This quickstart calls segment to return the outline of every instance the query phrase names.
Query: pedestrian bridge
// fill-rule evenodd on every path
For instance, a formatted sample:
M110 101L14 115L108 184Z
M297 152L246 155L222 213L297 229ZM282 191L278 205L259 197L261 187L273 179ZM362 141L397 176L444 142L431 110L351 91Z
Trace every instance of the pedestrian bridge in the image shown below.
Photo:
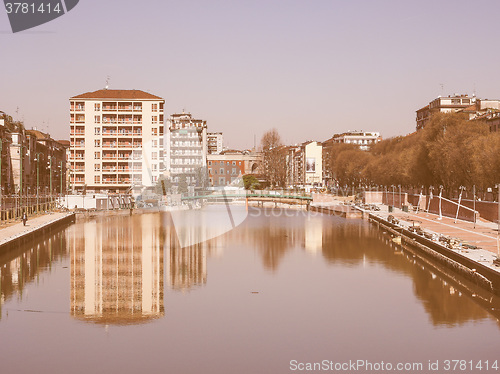
M238 190L239 191L230 191L222 190L220 191L206 191L200 194L191 196L182 196L181 201L205 200L213 202L222 202L245 199L249 201L268 202L292 204L298 204L309 205L313 198L309 195L283 192L282 193L275 191L250 191L246 192Z

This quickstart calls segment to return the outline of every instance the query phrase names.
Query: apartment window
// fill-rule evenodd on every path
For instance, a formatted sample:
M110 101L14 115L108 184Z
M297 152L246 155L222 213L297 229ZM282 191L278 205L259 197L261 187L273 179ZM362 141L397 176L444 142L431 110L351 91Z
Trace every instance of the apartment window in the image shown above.
M219 177L219 185L224 185L225 183L225 178L223 177Z
M208 161L208 165L212 165L212 161Z
M158 146L158 141L157 140L153 140L152 142L152 146L153 148L157 148Z
M152 122L153 124L157 124L158 122L158 116L152 116Z
M232 174L236 174L236 168L232 168Z
M152 160L157 160L158 156L157 158L157 152L152 152Z
M94 155L94 159L100 159L100 152L95 152Z
M100 176L94 176L94 181L96 184L100 184Z
M223 176L224 172L224 168L220 168L220 174L222 174Z
M156 128L152 128L152 135L157 135L158 129Z
M232 161L232 165L235 166L236 165L236 161Z
M101 106L100 103L95 103L94 106L94 110L96 111L100 111Z
M157 167L158 165L157 164L153 164L152 166L152 170L155 171L157 171Z
M152 110L153 112L157 112L158 110L158 104L154 103L152 105Z
M100 164L94 164L94 171L98 171L96 172L100 171Z
M100 123L100 117L101 116L97 115L95 117L95 123Z
M100 135L100 127L95 127L95 135Z
M96 148L97 147L100 147L100 140L95 140L95 142L94 143L96 144L94 144Z

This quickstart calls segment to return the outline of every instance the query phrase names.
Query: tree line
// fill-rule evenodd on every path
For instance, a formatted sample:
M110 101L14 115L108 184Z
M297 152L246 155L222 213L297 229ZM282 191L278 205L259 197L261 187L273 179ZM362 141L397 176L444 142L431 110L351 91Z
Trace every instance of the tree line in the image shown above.
M462 186L472 189L473 184L482 192L500 182L500 132L490 132L487 124L483 121L470 121L461 113L443 114L439 113L434 115L423 129L408 135L386 139L372 146L369 151L363 151L354 145L346 144L336 144L332 146L327 166L331 168L332 174L339 185L399 185L416 188L442 185L448 191L456 190Z
M423 129L408 135L390 138L373 145L369 151L363 151L355 144L331 144L324 152L323 168L329 169L326 174L331 175L334 185L359 187L400 185L408 188L412 187L416 189L442 186L447 191L457 191L462 185L470 191L475 184L477 191L485 191L500 183L500 132L490 132L487 124L483 121L469 121L466 115L459 113L439 113L434 115ZM287 164L286 153L279 134L273 129L265 133L261 141L267 178L271 186L285 184Z

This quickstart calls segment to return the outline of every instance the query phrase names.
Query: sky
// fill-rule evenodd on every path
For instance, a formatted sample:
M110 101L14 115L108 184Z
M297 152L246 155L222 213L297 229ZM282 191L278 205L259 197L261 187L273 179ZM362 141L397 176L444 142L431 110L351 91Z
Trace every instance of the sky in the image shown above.
M109 75L109 89L140 89L165 98L165 116L184 110L207 122L209 132L223 131L225 146L231 148L251 148L268 129L276 128L285 144L295 144L310 140L324 141L334 134L350 130L379 131L384 138L411 133L415 130L415 111L439 95L476 94L479 98L500 99L499 66L500 56L498 22L500 2L496 0L461 1L295 0L198 1L194 0L80 0L79 4L64 16L32 29L13 34L5 11L0 8L0 109L25 123L25 127L48 131L55 139L69 139L69 97L104 88Z

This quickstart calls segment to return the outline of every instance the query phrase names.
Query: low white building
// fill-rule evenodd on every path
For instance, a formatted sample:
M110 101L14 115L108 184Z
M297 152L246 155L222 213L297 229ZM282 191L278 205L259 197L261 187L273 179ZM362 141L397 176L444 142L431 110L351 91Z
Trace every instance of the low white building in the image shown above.
M377 143L381 141L382 139L379 132L367 132L360 130L362 131L352 131L334 136L333 139L335 143L341 143L358 145L360 149L365 150L369 150L370 146Z

